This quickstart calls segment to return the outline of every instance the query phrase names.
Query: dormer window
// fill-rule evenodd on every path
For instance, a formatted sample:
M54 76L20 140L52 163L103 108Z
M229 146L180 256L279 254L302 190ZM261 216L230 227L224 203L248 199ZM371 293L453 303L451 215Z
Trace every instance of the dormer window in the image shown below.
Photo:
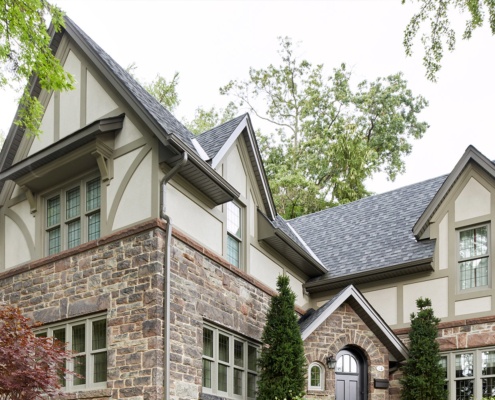
M67 187L61 189L46 198L46 233L47 251L48 255L54 254L66 249L74 248L84 242L97 239L100 235L101 177L93 177L92 179L80 180Z
M488 225L484 225L459 231L459 249L458 254L460 285L461 290L471 289L475 288L488 286L489 270L489 254Z

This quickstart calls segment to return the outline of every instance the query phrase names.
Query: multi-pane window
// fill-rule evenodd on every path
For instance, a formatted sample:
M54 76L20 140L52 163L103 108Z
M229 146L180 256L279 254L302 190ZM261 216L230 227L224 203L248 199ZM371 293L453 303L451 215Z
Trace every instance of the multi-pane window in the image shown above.
M317 363L313 363L309 365L308 382L308 390L323 390L324 375L324 371L323 366Z
M442 355L441 362L446 367L446 383L449 394L449 399L462 400L468 400L486 398L495 396L495 349L480 349L476 350L466 351Z
M44 328L37 333L38 336L44 336L53 337L65 343L72 354L72 360L66 367L69 371L73 371L76 374L65 377L61 377L61 384L67 391L91 388L106 387L107 373L107 330L106 319L100 316L89 319L84 319L73 321L67 323L54 325Z
M227 259L229 262L237 267L240 267L241 247L242 236L241 233L241 208L234 203L230 202L231 203L227 203Z
M72 248L84 242L96 239L100 236L100 218L101 192L100 177L87 181L79 182L71 187L60 191L46 200L46 226L48 254L54 254L63 250Z
M242 338L225 331L217 329L213 327L208 326L203 328L203 372L202 377L204 392L241 399L248 399L255 398L256 394L257 364L258 350L258 346Z
M458 255L459 265L460 287L461 290L474 288L488 285L489 273L489 248L488 225L485 225L459 231L459 250Z

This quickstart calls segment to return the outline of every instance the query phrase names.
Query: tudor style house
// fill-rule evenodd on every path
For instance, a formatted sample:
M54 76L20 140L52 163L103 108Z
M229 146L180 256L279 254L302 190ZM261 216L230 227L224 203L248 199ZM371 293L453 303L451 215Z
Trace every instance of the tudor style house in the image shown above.
M470 146L451 174L289 221L277 216L249 115L244 115L195 137L71 20L66 18L66 29L52 35L52 50L76 80L76 90L62 93L45 93L34 78L31 89L45 106L40 138L33 138L13 124L0 154L0 302L20 307L24 314L42 323L36 333L64 340L75 356L69 367L79 374L63 381L67 399L256 399L257 362L269 299L274 295L277 276L287 274L295 294L307 359L307 398L347 400L391 400L400 398L400 365L407 361L407 331L417 297L431 297L436 315L441 318L439 338L450 399L465 400L495 394L495 278L492 255L495 243L492 221L495 210L495 165Z

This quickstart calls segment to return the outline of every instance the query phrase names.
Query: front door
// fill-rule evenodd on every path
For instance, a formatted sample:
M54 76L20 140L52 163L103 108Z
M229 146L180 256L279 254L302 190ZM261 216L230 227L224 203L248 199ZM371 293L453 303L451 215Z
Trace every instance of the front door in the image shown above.
M335 369L335 375L336 383L335 387L336 393L336 400L363 400L367 399L367 385L365 379L367 372L366 364L363 357L355 351L345 349L339 352L337 356L337 361Z

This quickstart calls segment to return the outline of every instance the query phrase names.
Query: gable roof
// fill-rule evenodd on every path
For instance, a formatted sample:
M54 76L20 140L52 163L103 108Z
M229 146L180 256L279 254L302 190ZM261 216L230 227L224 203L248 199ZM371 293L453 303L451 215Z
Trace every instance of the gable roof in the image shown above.
M335 296L314 312L306 317L302 317L299 323L302 339L305 340L313 332L345 302L349 304L357 314L393 356L399 361L405 360L408 355L407 348L393 332L386 323L368 302L359 290L352 285L349 285Z
M304 287L311 292L344 287L350 282L354 284L411 273L430 270L435 244L434 240L417 241L410 229L431 201L446 178L443 176L385 193L365 198L354 202L290 220L289 224L309 246L329 271L325 275L309 280Z
M51 49L55 54L63 35L68 34L81 51L123 99L144 122L166 149L163 153L165 162L172 168L182 159L181 154L187 151L189 161L179 172L183 177L201 190L216 204L221 204L239 197L239 192L206 163L197 144L193 143L194 135L190 132L128 73L66 15L64 29L57 33L51 31L52 35ZM25 132L13 124L0 155L0 171L11 167L23 136ZM41 91L39 83L35 78L31 83L31 93L38 95ZM0 184L0 192L3 187L3 180Z
M431 220L431 219L455 184L464 170L470 163L474 163L479 166L492 177L495 178L495 164L477 150L474 146L471 145L467 147L465 152L452 171L445 180L442 185L417 220L413 228L413 232L416 238L420 238L427 229Z

